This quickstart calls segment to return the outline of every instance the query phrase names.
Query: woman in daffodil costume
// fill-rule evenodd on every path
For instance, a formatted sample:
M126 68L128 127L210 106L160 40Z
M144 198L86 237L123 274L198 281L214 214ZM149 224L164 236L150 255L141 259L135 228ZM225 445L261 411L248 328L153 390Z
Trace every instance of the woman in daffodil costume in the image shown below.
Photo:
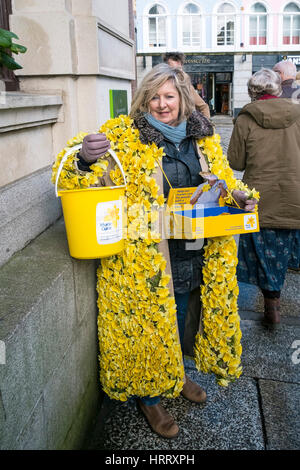
M111 398L123 401L137 396L139 405L154 432L168 439L178 435L179 428L173 418L160 404L160 395L173 398L181 394L187 399L197 403L205 402L206 394L198 384L191 381L184 373L183 353L194 354L197 367L204 372L214 372L219 384L225 386L241 374L241 335L237 310L236 247L233 237L221 237L207 241L203 250L190 242L187 250L185 240L165 240L159 228L153 231L153 215L157 215L164 206L170 184L174 187L196 187L204 182L199 172L208 170L226 182L228 201L236 200L241 207L252 210L256 202L251 193L241 182L235 180L210 121L194 109L187 80L181 70L171 68L166 64L159 64L147 74L133 99L130 115L110 120L101 127L98 134L91 135L81 134L68 143L70 147L83 141L82 150L69 156L60 179L60 186L65 189L100 184L122 184L122 174L106 152L109 144L120 159L127 178L126 191L128 229L124 252L101 260L97 275L98 304L99 310L98 323L100 358L100 378L103 389ZM59 154L53 169L53 179L67 147ZM196 328L192 331L184 326L192 323L186 316L192 311ZM202 301L202 327L198 333L200 314L200 285Z

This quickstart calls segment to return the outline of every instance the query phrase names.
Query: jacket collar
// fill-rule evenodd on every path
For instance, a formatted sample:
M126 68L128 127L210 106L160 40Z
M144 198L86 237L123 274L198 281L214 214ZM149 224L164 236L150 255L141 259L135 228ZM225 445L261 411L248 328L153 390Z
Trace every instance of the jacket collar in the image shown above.
M294 79L288 79L283 81L282 81L281 85L284 86L290 86L294 83Z
M187 121L186 136L194 138L199 139L206 136L210 136L214 134L214 129L213 125L210 120L209 120L200 113L198 111L194 111L190 116ZM143 115L134 121L135 126L136 126L140 133L140 139L143 144L154 143L158 145L166 138L159 131L151 126Z

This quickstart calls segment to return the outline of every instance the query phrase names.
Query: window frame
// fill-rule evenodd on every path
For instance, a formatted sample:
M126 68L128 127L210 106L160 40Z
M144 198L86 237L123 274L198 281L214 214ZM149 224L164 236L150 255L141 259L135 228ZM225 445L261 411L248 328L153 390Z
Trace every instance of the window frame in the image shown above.
M280 26L280 32L279 30L280 38L280 44L283 49L290 50L299 50L300 44L300 27L299 30L299 43L295 44L291 43L289 44L285 44L284 41L284 17L289 15L293 17L296 16L300 16L300 4L298 1L292 0L291 1L287 1L282 7ZM285 12L284 10L290 3L293 3L298 6L299 10L299 12L294 12L296 13L290 12ZM292 37L291 34L292 30L290 25L290 38Z
M213 48L217 51L233 51L237 50L239 45L240 31L240 16L238 13L237 5L233 1L229 0L222 0L217 3L214 8L213 13L213 19L212 30L213 38L212 42ZM225 44L218 44L218 36L217 38L218 30L218 18L222 16L225 17L225 23L226 21L226 16L234 16L234 27L233 31L234 33L234 37L233 44L227 44L226 34L224 36L225 38ZM218 12L220 8L224 4L228 4L233 7L233 12L227 15ZM226 29L225 29L224 33L226 33Z
M273 29L272 26L272 18L271 18L269 5L265 1L257 0L251 3L248 8L247 15L245 23L245 42L247 47L253 50L269 50L271 45L271 39L272 35L271 33ZM266 16L266 44L250 44L250 16L255 16L258 18L262 16ZM260 4L264 6L266 12L254 12L250 9L256 4Z
M204 23L203 12L200 4L196 1L190 0L192 1L185 1L180 7L177 13L177 40L180 48L186 51L191 52L198 52L200 47L201 49L205 48L205 38ZM193 17L199 17L200 33L199 38L200 44L184 44L183 37L183 21L184 17L189 17L191 21ZM184 9L190 4L195 5L198 9L198 13L194 14L185 14Z
M144 51L149 52L166 52L171 42L170 39L170 17L169 12L167 6L164 2L160 1L149 2L145 7L143 14L143 37ZM166 46L150 46L150 37L149 18L158 18L160 17L165 18L165 36ZM149 14L150 9L156 5L160 6L164 9L165 13L156 15ZM158 38L157 33L158 35L158 21L156 21L156 38Z

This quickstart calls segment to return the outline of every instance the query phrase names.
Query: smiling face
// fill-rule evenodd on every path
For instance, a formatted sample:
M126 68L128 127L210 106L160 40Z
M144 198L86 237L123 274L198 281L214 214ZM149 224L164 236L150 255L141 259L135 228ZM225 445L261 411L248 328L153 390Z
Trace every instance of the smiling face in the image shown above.
M178 123L178 119L180 108L180 98L179 94L172 81L168 80L160 87L154 96L150 101L149 106L149 111L153 117L162 122L171 126L176 126Z

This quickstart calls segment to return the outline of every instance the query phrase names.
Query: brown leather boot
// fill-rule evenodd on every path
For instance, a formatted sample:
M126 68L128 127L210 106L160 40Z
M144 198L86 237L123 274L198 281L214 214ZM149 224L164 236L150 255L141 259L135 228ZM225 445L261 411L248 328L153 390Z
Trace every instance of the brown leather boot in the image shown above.
M264 309L265 307L264 314L264 323L271 325L279 324L280 322L280 299L276 299L264 298Z
M179 429L172 416L164 409L160 403L150 406L146 405L140 400L137 401L150 426L153 431L162 437L171 439L176 437L178 435Z
M204 403L206 400L206 393L199 385L192 381L186 376L186 381L181 392L181 393L184 397L190 401L197 403Z

